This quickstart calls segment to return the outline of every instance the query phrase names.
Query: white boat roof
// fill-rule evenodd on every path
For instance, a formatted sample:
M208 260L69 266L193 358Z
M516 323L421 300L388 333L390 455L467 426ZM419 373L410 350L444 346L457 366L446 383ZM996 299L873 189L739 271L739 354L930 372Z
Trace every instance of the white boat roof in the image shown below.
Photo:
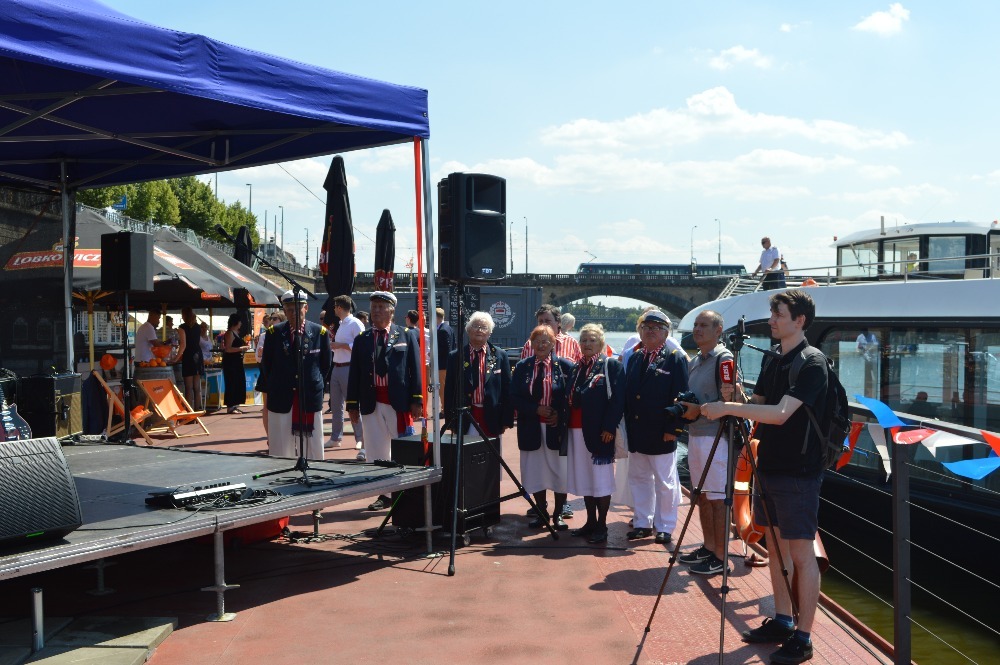
M997 220L989 224L967 221L953 221L951 222L942 222L907 224L895 226L887 226L884 231L878 228L859 231L837 239L831 247L841 247L885 239L910 237L926 235L984 235L991 231L1000 231Z
M942 319L995 318L998 312L985 303L1000 302L1000 279L966 279L962 280L919 280L837 284L829 286L820 285L805 288L816 302L816 319L897 321L902 322L933 318ZM741 316L745 316L747 323L766 320L770 317L769 298L777 291L760 291L722 299L707 303L688 312L677 326L677 332L681 334L692 331L694 320L701 311L711 309L722 315L725 329L734 327Z

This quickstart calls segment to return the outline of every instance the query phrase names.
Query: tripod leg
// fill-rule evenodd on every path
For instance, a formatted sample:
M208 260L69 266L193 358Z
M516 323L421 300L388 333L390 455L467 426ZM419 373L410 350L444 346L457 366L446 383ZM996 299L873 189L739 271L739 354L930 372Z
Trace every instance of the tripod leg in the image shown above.
M462 450L464 442L464 431L465 427L463 410L459 410L457 417L457 431L452 434L456 449L455 454L455 465L454 469L455 479L453 490L450 554L448 576L455 576L455 557L458 517L459 492L461 484L462 466Z
M487 444L487 448L490 452L498 461L509 477L515 484L520 494L529 504L539 518L544 522L546 527L553 539L558 540L559 538L558 534L552 527L547 519L547 515L526 491L519 479L500 454L493 443L494 440L487 436L478 423L470 415L470 420L472 425L480 436Z
M729 551L731 532L733 499L735 488L734 482L735 460L735 455L733 443L735 434L734 418L726 416L720 424L720 433L726 428L728 449L724 506L724 523L722 549L723 554L722 559L723 565L722 574L720 624L719 661L722 665L725 646L726 605L729 589L728 583L730 570L729 563Z
M647 634L651 629L651 624L668 580L676 562L687 530L694 513L694 505L697 499L701 495L708 471L721 439L722 431L721 426L714 441L701 476L691 495L691 506L686 516L681 530L669 558L669 563L645 628Z

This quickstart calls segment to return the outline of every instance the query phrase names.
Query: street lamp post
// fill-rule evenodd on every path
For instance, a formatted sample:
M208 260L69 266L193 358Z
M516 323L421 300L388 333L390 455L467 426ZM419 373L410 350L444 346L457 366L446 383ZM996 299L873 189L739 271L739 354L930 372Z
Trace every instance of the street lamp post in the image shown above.
M251 183L247 183L246 185L249 189L249 196L248 211L252 216L252 185Z
M528 274L528 228L527 219L525 215L524 219L525 225L525 273Z
M282 205L278 205L281 210L281 222L280 220L281 227L281 233L280 235L282 244L283 246L283 234L284 208Z
M699 227L695 224L691 229L690 255L691 259L691 264L694 264L693 245L693 241L694 231Z
M717 217L715 220L718 226L718 256L717 258L719 267L721 268L721 222Z

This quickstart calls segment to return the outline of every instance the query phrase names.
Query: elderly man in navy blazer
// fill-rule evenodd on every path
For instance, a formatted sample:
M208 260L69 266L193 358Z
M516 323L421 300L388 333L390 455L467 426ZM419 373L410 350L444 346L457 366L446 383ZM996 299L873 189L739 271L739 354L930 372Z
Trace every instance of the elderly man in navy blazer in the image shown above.
M421 416L422 408L422 375L423 367L418 332L393 323L393 316L397 299L392 292L377 291L370 295L372 328L356 337L351 357L346 398L346 405L352 424L362 422L367 460L390 459L391 439L413 433L413 419ZM381 496L368 508L378 510L390 505L387 497Z
M259 384L267 389L268 433L269 454L281 457L302 457L319 460L324 459L322 408L324 399L324 378L331 370L332 354L326 328L305 319L308 306L304 293L289 290L282 297L282 304L287 320L267 329L260 365L261 373ZM301 394L298 370L298 355L302 348L302 369ZM305 449L299 450L300 434Z
M626 534L629 540L651 537L655 531L657 543L666 544L671 541L671 532L676 525L677 511L681 496L676 459L676 435L686 424L680 416L665 411L688 386L688 360L685 353L665 345L669 331L669 320L663 312L654 310L644 314L639 327L641 345L630 357L626 371L625 390L625 415L629 452L629 481L634 501L633 529Z

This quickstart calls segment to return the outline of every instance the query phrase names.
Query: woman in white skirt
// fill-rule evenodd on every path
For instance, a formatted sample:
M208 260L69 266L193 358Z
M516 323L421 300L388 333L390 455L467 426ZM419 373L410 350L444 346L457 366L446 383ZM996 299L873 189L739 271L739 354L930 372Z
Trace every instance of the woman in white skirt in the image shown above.
M580 331L581 357L571 383L567 483L568 493L584 497L588 520L582 527L574 530L571 535L586 537L590 543L606 542L608 534L606 519L615 485L614 468L615 432L623 414L624 406L623 390L624 372L620 361L604 356L605 344L603 328L596 324L587 324Z
M561 531L568 528L561 516L566 500L566 462L568 411L568 383L576 368L571 361L554 355L555 335L548 326L538 326L531 333L530 340L534 355L522 360L516 365L511 383L511 399L517 411L517 435L520 454L521 483L526 491L532 493L543 513L547 513L546 490L554 491L555 499L552 527ZM530 525L535 528L544 526L545 521L535 516Z

